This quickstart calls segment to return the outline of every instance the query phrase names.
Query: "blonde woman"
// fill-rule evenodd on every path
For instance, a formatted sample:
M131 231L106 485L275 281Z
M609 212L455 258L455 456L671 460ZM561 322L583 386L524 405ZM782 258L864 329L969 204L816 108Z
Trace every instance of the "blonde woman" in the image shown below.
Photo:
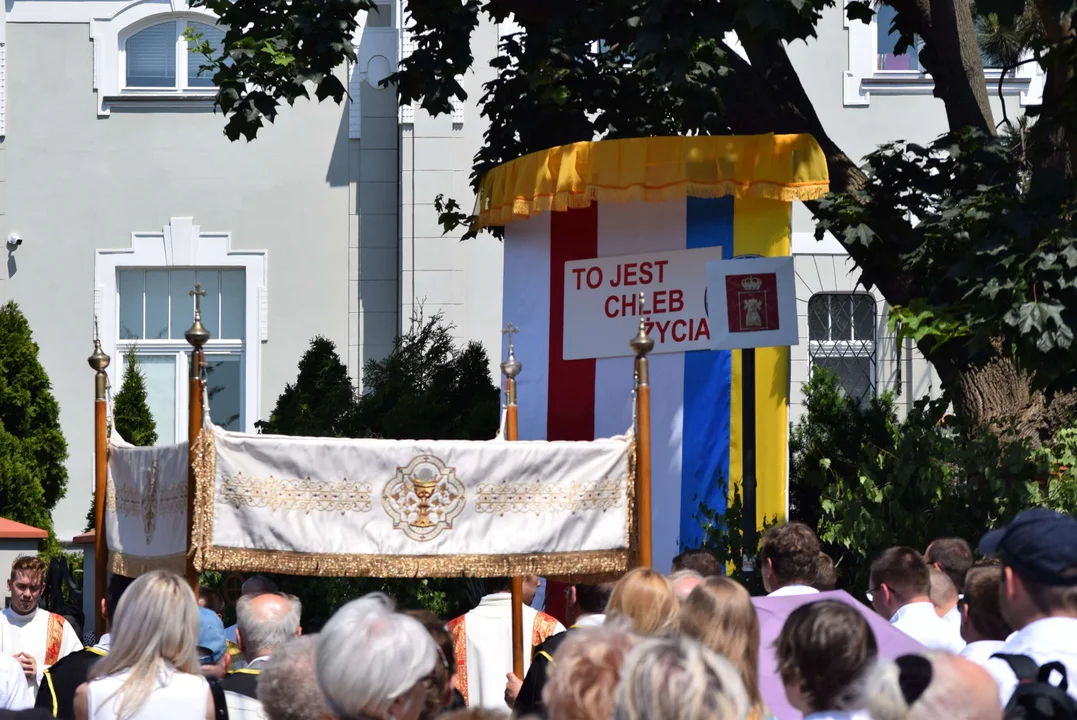
M77 689L74 700L76 720L156 720L160 718L175 720L214 720L214 706L207 681L202 675L196 645L199 629L198 605L191 589L179 575L166 571L153 571L138 578L121 597L112 624L112 645L109 653L92 668L89 681Z
M748 591L736 581L722 577L713 577L705 580L692 591L681 607L679 619L682 634L697 640L710 649L730 660L740 673L751 707L747 720L763 720L772 717L763 702L758 683L758 674L760 643L760 630L757 615Z
M659 573L647 568L637 568L620 579L615 586L606 609L607 622L623 617L631 621L633 629L637 634L648 636L666 636L676 633L679 604L670 580Z

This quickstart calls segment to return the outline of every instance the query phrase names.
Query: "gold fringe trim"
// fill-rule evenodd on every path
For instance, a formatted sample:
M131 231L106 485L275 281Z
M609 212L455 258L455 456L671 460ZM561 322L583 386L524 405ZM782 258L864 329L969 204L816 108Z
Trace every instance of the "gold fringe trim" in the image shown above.
M216 484L216 459L215 436L211 425L202 429L194 448L191 448L191 463L194 470L195 480L194 516L192 530L192 542L187 552L192 556L194 567L200 572L205 569L202 555L212 539L214 512L213 504Z
M579 192L560 191L553 195L537 194L531 198L520 196L513 198L512 203L479 211L478 228L505 226L519 219L524 219L550 211L559 212L590 207L593 202L623 204L636 202L659 203L689 197L709 199L731 196L737 199L764 199L789 203L795 200L808 201L824 197L829 191L829 182L812 182L783 184L763 181L744 182L729 180L707 183L685 180L673 185L657 188L638 185L622 188L614 188L589 185Z
M200 570L271 573L308 576L401 578L410 577L497 577L533 574L544 575L568 575L617 576L630 569L633 552L628 550L588 551L542 554L486 555L481 554L432 556L321 554L219 547L208 547L200 553L202 564Z
M122 553L110 552L109 565L111 573L134 578L151 571L159 569L169 570L182 575L185 570L185 553L181 553L159 556L141 556Z

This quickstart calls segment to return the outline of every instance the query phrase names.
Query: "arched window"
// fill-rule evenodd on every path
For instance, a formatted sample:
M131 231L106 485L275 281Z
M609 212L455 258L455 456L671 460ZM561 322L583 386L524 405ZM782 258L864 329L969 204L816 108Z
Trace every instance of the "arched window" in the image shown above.
M875 297L864 293L819 293L812 296L808 303L809 361L812 369L823 367L832 371L838 376L847 395L863 402L876 393L876 336L877 314Z
M184 19L172 19L143 28L130 35L123 44L125 59L124 65L125 75L124 88L186 89L213 88L212 74L199 68L205 63L205 58L200 53L192 52L197 43L184 37L188 30L200 36L198 44L207 40L216 50L221 47L225 31L218 26Z

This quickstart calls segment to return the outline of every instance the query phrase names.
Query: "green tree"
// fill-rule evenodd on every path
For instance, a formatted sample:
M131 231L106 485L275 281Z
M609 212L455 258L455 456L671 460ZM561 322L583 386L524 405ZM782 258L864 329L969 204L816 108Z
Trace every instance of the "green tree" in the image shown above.
M158 437L154 420L148 404L145 378L136 352L127 352L121 388L113 399L114 430L125 440L135 446L152 446L156 444Z
M887 206L883 198L908 191L921 177L916 158L893 157L906 171L886 190L842 150L817 113L788 55L788 45L814 36L817 22L837 0L582 0L537 3L526 0L406 0L415 47L393 78L402 105L418 102L431 113L450 113L452 98L467 98L458 78L476 63L470 42L483 14L497 23L512 17L522 32L502 39L499 55L490 62L499 74L485 85L481 105L490 125L474 161L473 184L490 167L533 151L582 140L698 133L810 133L826 154L834 199L806 204L841 241L860 270L863 286L878 288L889 304L936 331L914 335L919 349L933 363L958 412L973 433L1006 416L1041 441L1071 416L1073 373L1054 370L1058 357L1072 368L1073 318L1054 309L1068 306L1061 289L1077 280L1070 252L1074 218L1067 203L1077 196L1073 175L1077 153L1077 8L1069 2L1008 0L881 0L895 11L893 30L899 34L898 53L915 41L955 137L970 130L987 139L997 135L978 42L981 33L1010 70L1027 49L1046 74L1046 91L1034 121L1019 129L1020 169L998 167L988 176L992 189L981 208L979 191L961 176L953 203L922 202L919 215L902 203ZM351 57L352 12L371 7L369 0L327 3L322 0L195 0L194 4L215 9L230 28L221 51L210 58L230 137L255 137L265 117L274 118L279 100L293 102L308 79L317 85L319 97L344 97L330 71ZM1059 265L1060 282L1036 287L1030 300L1025 272L998 296L986 292L967 299L947 282L948 273L966 268L992 273L991 264ZM951 253L927 275L915 254L934 250L916 223L961 229L950 214L964 211L999 220L968 241L960 236ZM1014 218L1047 215L1036 228L1052 222L1060 227L1041 243L998 213L1021 206ZM1054 191L1054 199L1017 192L1003 203L993 188L1019 188L1026 179L1028 188ZM868 0L845 3L850 20L869 22L874 13ZM468 222L453 200L440 204L447 227ZM1048 351L1043 359L1024 351L1041 344ZM735 32L746 59L727 43ZM1051 410L1057 396L1062 410Z
M332 437L343 437L349 435L349 427L353 420L356 392L346 366L338 355L335 344L330 340L319 335L313 339L309 348L300 360L298 376L295 383L286 385L268 421L259 421L256 425L263 433Z
M59 407L52 394L50 380L38 358L39 346L34 342L29 324L16 303L9 302L0 309L0 516L48 530L52 538L51 511L66 492L68 476L65 464L68 455L67 446L59 422Z
M1077 511L1077 431L1072 422L1034 451L1029 440L1011 431L970 435L957 417L947 416L940 422L946 400L922 400L916 403L904 421L898 422L891 399L885 396L866 407L845 396L835 375L816 371L804 389L806 413L791 431L791 517L813 526L839 569L842 586L858 595L868 589L869 564L883 549L895 545L907 545L922 550L937 536L962 536L974 544L988 530L1007 521L1026 507L1045 506L1069 512Z
M454 343L452 329L439 313L427 319L417 318L408 332L396 338L392 352L383 360L371 360L365 367L365 390L358 402L355 419L357 429L365 434L396 439L489 439L495 436L498 427L500 394L489 375L487 353L480 343L472 342L459 350Z
M145 378L136 352L132 350L126 354L124 371L120 390L113 398L113 429L127 442L133 445L146 447L156 445L158 438L155 423L148 405ZM92 500L87 512L84 532L95 529L95 506Z

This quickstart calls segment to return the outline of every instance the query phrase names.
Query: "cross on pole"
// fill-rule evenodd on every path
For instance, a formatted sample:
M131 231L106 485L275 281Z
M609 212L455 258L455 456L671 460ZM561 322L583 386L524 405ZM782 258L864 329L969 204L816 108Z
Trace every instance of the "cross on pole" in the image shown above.
M510 322L507 327L502 330L502 334L508 336L509 344L510 349L513 344L513 335L520 332L519 328Z
M200 298L207 295L207 291L203 290L201 284L196 282L194 286L194 289L189 291L189 295L194 297L195 301L195 311L196 315L200 315Z
M522 364L516 359L514 354L513 335L519 332L519 329L510 322L505 329L502 330L502 334L508 336L508 355L506 360L501 364L501 368L506 377L511 381L517 376L522 368ZM515 403L515 393L514 386L510 386L510 402Z

